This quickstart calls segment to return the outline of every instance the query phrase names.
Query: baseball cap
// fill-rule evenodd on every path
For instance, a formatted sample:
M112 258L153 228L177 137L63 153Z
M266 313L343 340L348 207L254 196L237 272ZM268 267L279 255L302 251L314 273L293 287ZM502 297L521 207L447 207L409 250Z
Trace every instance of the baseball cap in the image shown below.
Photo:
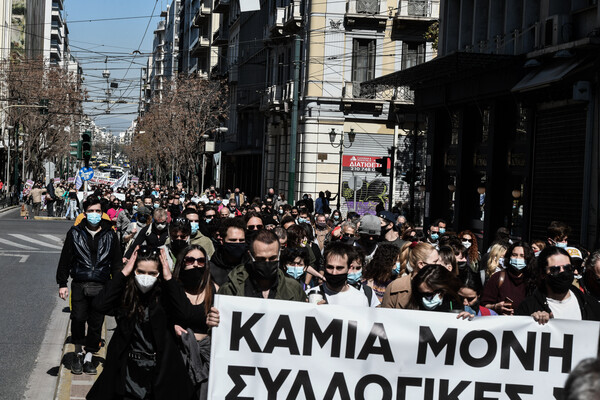
M360 223L358 230L358 234L375 235L380 235L381 231L381 226L379 218L375 216L370 214L366 214L361 218Z
M383 210L385 211L380 211L377 216L389 222L395 223L397 218L397 215L391 212L387 211Z

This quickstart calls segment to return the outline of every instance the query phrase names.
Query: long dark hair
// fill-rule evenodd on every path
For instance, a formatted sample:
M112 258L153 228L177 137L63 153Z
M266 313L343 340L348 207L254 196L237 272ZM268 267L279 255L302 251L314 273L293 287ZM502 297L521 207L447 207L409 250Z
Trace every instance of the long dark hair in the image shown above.
M203 254L206 259L203 276L198 288L196 289L197 293L204 292L204 301L205 313L208 315L212 306L213 290L214 290L212 280L210 273L210 262L206 250L201 246L192 244L186 247L180 254L175 265L173 272L173 278L174 278L181 282L179 278L180 271L185 268L184 258L192 251L197 250L203 253Z
M563 255L569 258L569 263L572 263L571 258L569 254L565 249L554 246L549 246L543 249L537 259L537 266L534 271L533 276L535 279L539 289L545 293L545 284L544 284L546 273L546 268L548 265L548 259L553 256L558 255Z
M121 307L127 318L135 318L139 321L143 320L145 308L153 304L157 303L160 296L160 287L159 283L162 279L162 275L160 266L161 264L159 256L161 250L147 246L140 246L137 253L137 257L135 263L135 268L129 276L127 281ZM147 293L142 295L135 283L135 272L140 261L152 261L157 263L157 267L159 274L157 284Z
M392 244L380 244L375 252L372 259L366 267L363 273L363 277L367 280L372 279L378 283L388 283L392 278L392 271L395 266L396 261L401 250L396 246Z
M412 289L411 302L414 309L420 309L421 297L418 288L422 283L426 283L433 290L442 294L445 302L448 300L453 301L460 306L460 297L458 293L462 285L458 277L441 265L435 264L428 264L418 271L411 283Z
M523 274L526 285L526 295L530 295L534 292L538 285L538 270L536 266L537 262L533 251L527 242L519 241L513 243L507 250L504 257L504 267L508 270L510 269L514 271L514 268L510 265L510 261L513 250L517 247L522 247L524 251L524 258L527 265L521 272Z

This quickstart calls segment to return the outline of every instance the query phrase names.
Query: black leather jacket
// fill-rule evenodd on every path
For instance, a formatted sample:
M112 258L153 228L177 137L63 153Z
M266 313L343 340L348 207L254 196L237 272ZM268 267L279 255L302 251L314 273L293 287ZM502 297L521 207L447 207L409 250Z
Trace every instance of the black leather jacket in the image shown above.
M85 229L87 222L84 218L80 224L71 228L67 234L60 258L56 277L59 287L66 287L69 274L74 282L94 282L105 283L108 279L122 268L122 256L118 239L109 221L101 220L101 228L94 237Z

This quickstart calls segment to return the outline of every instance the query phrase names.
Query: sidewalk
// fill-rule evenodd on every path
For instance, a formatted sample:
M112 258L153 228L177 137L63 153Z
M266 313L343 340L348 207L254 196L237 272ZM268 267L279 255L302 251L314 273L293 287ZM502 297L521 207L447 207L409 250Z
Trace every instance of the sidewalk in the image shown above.
M114 318L106 316L101 337L105 339L106 343L93 358L93 362L97 369L98 375L86 375L88 374L75 375L71 373L71 361L74 354L74 345L66 340L62 356L61 363L58 375L58 380L54 400L80 400L84 399L94 383L96 379L101 372L106 355L107 346L109 342L116 324ZM70 332L70 322L66 334L68 339Z

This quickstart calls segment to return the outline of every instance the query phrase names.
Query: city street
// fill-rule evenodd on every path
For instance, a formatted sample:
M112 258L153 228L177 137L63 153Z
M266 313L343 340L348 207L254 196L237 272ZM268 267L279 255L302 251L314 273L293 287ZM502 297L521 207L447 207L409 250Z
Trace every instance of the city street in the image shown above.
M40 399L53 398L60 359L68 321L68 304L58 299L55 275L63 239L72 222L68 221L44 221L24 220L20 217L18 208L0 214L0 270L2 278L0 285L0 322L0 352L2 359L0 366L0 386L2 390L1 399L19 399L23 398Z

